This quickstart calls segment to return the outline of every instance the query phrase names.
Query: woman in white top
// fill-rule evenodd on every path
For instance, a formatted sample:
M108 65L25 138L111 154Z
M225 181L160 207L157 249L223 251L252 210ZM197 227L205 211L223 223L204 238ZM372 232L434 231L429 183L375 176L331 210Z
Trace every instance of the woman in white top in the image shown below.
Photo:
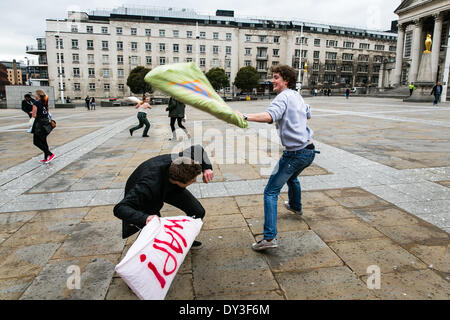
M150 137L147 135L149 128L150 130L150 124L148 120L147 119L147 115L150 109L152 108L149 103L150 98L146 97L143 102L138 103L135 107L136 109L137 107L138 111L137 117L139 121L139 125L136 126L130 129L129 130L131 136L133 135L133 131L137 130L143 127L144 123L145 124L145 128L143 133L143 137Z

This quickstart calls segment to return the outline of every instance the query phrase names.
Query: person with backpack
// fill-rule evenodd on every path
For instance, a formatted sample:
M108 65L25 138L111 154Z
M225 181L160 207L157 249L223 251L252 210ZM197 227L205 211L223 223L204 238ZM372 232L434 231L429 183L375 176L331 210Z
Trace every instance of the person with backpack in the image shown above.
M32 116L35 120L31 131L33 134L33 144L44 152L44 159L39 161L42 163L48 163L53 160L55 156L49 149L47 141L47 136L51 133L52 129L49 116L48 97L43 90L36 90L35 95L36 100L32 107Z

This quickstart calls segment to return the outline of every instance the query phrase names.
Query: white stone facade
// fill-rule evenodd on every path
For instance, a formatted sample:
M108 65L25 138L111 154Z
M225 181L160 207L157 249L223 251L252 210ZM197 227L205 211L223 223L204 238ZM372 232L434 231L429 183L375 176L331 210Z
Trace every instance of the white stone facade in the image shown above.
M230 17L208 16L209 20L205 20L205 16L195 15L187 20L172 14L155 16L150 14L140 19L135 15L103 13L94 12L90 15L77 12L68 12L68 18L60 21L47 19L46 39L49 81L58 93L60 79L58 75L59 63L57 57L62 54L64 97L83 98L87 95L102 98L127 96L131 94L126 84L126 80L130 71L137 66L154 68L161 64L192 61L196 63L196 54L198 49L199 66L205 72L214 67L223 68L228 75L232 84L239 69L249 64L257 69L263 86L271 80L270 67L274 64L287 64L298 68L300 49L300 22L278 21L248 20ZM383 32L305 23L303 32L302 61L307 63L307 73L302 71L303 87L311 87L377 86L379 82L379 72L382 60L393 60L395 56L396 34L391 32ZM199 38L197 49L196 36L196 23L198 23ZM56 40L62 38L62 48L57 47ZM227 88L228 93L236 92L234 88Z

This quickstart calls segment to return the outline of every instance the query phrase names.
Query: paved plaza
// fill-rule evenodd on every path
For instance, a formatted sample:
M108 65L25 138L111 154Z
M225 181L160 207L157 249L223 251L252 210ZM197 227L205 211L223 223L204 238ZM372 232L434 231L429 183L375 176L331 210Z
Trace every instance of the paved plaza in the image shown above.
M194 142L202 144L212 159L215 178L210 184L198 183L189 186L189 190L198 197L207 211L199 238L205 245L202 249L189 252L165 299L450 299L450 103L440 105L404 103L400 100L363 97L313 97L304 99L313 108L309 125L314 132L315 144L320 153L300 177L304 216L297 216L283 208L288 189L282 189L278 209L279 248L262 253L252 251L251 244L262 237L264 217L263 206L263 190L281 148L273 125L250 123L248 129L238 128L188 106L186 128L194 136L190 141L179 131L179 141L167 141L171 134L165 105L155 105L151 111L149 138L142 138L142 129L130 136L128 129L138 123L134 107L97 108L94 112L83 108L51 110L58 126L48 138L50 149L57 156L50 164L39 164L42 154L32 143L32 135L26 133L28 118L20 109L0 109L0 299L138 299L114 270L136 238L121 239L121 221L114 217L112 208L121 200L127 178L140 163L159 154L177 152ZM270 100L229 102L232 108L248 113L264 111ZM68 289L68 266L79 266L81 273L81 289ZM368 266L376 266L381 272L379 290L368 287ZM176 216L184 213L166 204L161 212L162 216Z

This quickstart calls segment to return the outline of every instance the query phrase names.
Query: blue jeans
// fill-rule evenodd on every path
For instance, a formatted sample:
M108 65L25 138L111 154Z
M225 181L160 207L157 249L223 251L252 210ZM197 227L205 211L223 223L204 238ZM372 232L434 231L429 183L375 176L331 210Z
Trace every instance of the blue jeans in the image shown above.
M437 105L439 101L440 95L441 94L435 94L435 99L433 103L433 105Z
M284 151L282 156L271 175L264 191L264 239L268 240L276 238L277 232L277 203L279 194L284 184L287 183L288 187L289 206L295 210L302 210L301 199L301 190L300 183L297 177L300 173L312 163L315 157L315 149L302 149L297 151Z

